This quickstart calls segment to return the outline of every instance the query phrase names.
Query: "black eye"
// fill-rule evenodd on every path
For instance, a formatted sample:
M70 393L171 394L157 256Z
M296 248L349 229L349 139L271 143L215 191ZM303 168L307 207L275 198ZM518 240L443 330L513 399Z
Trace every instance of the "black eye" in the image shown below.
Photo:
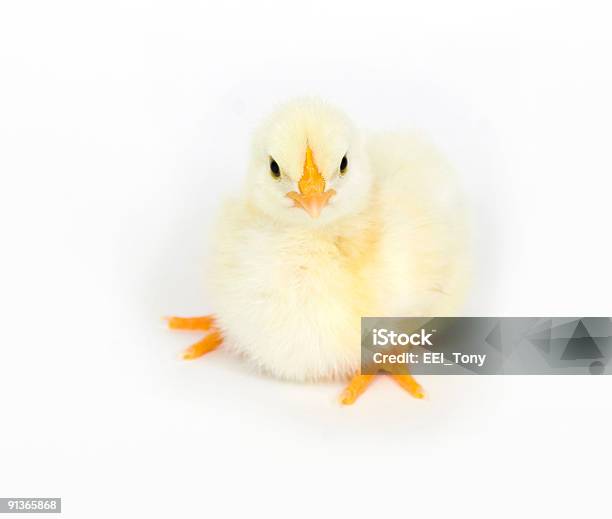
M341 161L340 168L340 173L343 174L345 173L348 165L348 161L346 156L344 156Z
M271 175L275 178L279 178L280 176L280 169L276 161L272 160L271 159L270 165Z

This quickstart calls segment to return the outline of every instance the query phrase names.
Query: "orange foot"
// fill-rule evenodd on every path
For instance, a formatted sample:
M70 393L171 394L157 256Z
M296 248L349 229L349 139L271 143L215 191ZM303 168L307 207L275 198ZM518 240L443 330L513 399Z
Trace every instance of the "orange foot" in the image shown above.
M183 352L182 358L186 360L191 360L202 356L216 349L221 344L223 339L221 333L215 326L214 316L204 316L202 317L192 317L188 318L178 317L172 317L166 318L169 328L179 330L190 330L207 331L211 330L209 334Z
M348 405L353 404L362 393L366 390L373 380L376 375L355 375L341 394L340 400L343 405ZM422 388L410 374L404 375L390 375L392 379L396 381L399 385L414 397L420 399L424 398L425 394Z

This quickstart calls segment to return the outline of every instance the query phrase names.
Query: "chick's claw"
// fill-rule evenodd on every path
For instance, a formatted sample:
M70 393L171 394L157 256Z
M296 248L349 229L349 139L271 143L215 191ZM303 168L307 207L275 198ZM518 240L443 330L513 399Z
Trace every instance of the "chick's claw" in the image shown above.
M219 331L215 330L183 352L182 357L185 360L192 360L200 357L216 349L222 342L222 337Z
M213 330L205 337L191 346L183 352L182 358L186 360L191 360L202 356L216 349L222 343L223 338L220 332L216 329L215 322L215 318L211 315L197 317L178 317L174 316L165 318L170 329L178 330L201 331Z
M369 386L376 375L355 375L341 394L340 401L343 405L352 405L357 399ZM423 389L410 374L403 375L391 375L392 379L415 398L421 399L425 397L425 393Z
M214 318L212 315L196 317L178 317L174 316L165 318L170 329L183 330L195 330L204 331L208 330L214 326Z
M392 378L404 389L414 397L420 399L425 398L425 393L423 389L410 374L406 374L404 375L391 375Z
M355 375L341 394L340 400L343 405L352 405L356 400L367 388L374 379L374 375Z

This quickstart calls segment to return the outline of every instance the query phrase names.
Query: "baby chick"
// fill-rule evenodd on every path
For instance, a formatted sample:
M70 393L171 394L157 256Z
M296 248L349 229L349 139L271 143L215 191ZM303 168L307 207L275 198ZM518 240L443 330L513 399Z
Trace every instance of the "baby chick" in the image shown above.
M193 318L170 317L170 328L206 330L211 333L186 351L183 358L194 359L224 344L273 376L294 381L311 381L352 378L340 398L344 404L352 404L374 378L360 373L360 317L365 316L451 316L461 301L466 282L464 218L456 188L447 164L431 146L414 136L402 134L362 135L342 112L316 99L300 99L283 106L260 127L254 137L245 191L224 205L219 219L209 274L215 315ZM391 375L394 380L415 397L423 397L423 390L410 375Z

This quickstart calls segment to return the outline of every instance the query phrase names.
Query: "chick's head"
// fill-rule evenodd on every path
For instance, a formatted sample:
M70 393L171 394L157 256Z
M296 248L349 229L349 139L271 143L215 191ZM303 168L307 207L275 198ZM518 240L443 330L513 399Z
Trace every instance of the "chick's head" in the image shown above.
M266 121L255 134L249 170L247 195L256 207L269 216L281 222L300 225L323 225L359 212L366 206L371 194L372 179L360 135L343 113L317 99L300 99L283 106Z

